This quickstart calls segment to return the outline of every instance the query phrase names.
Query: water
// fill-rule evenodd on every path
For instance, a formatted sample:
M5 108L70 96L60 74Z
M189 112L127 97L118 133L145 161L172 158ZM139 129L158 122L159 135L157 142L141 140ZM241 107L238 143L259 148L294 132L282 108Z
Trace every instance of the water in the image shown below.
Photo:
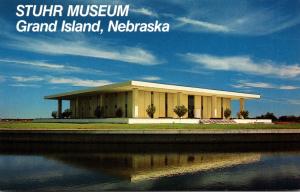
M0 143L0 191L12 190L21 191L89 191L112 190L291 190L300 189L300 144L252 144L184 145L168 145L164 144L158 145L111 145L89 144L71 144L13 143Z

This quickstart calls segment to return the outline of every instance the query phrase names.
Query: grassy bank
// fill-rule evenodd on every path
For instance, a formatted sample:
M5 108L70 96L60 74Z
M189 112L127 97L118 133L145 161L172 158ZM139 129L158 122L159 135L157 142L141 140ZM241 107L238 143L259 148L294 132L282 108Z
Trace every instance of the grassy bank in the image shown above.
M296 129L300 128L300 124L244 124L246 125L238 124L223 125L219 124L210 124L206 125L202 124L155 124L139 125L119 124L97 123L42 123L20 122L0 122L0 129L25 129L32 130L30 129L37 130L70 130L93 129Z

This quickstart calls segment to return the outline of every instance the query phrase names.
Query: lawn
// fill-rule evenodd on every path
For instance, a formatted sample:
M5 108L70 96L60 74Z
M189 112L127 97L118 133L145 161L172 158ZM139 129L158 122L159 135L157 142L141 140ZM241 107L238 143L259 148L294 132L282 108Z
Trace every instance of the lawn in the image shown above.
M43 123L21 122L0 122L0 129L17 129L40 130L69 130L94 129L92 130L99 129L157 129L295 129L300 128L300 124L231 124L227 125L221 124L166 124L151 124L143 125L135 124L137 125L121 124L95 123Z

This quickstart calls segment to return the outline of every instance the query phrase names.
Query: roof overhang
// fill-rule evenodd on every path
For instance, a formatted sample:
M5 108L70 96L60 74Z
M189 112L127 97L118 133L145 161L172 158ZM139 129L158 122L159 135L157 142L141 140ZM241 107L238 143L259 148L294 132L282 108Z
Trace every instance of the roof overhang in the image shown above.
M128 81L126 82L118 83L101 86L88 89L69 92L62 93L53 95L45 96L45 99L71 99L77 96L84 96L93 95L99 93L108 92L120 92L129 91L135 88L142 90L149 91L165 92L176 93L181 92L187 94L195 95L212 96L216 96L234 99L238 99L242 98L247 99L259 99L261 95L244 93L218 90L198 88L166 84L154 83L138 81Z

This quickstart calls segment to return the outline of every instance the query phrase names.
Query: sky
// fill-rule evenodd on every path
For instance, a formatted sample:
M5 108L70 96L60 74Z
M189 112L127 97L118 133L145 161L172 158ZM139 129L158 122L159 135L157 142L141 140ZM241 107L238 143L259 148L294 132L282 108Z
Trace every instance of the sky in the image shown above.
M20 19L16 15L16 6L25 2L21 0L1 0L0 17L0 118L33 118L50 117L51 111L56 110L57 105L55 101L43 100L46 95L75 90L117 82L132 80L137 80L223 90L260 94L262 99L246 101L246 108L252 117L272 111L275 115L300 115L300 0L263 1L253 0L249 1L235 0L168 0L120 1L92 0L44 1L50 4L130 4L128 19L133 22L153 22L157 20L170 23L170 33L104 33L100 35L96 33L63 33L59 32L51 33L21 33L16 31L16 22ZM104 24L107 18L78 18L79 21L92 21L100 19ZM55 18L29 18L24 19L30 21L50 21ZM238 102L233 102L233 115L238 111ZM34 1L27 0L26 4L34 4ZM68 108L68 103L64 102L64 108Z

